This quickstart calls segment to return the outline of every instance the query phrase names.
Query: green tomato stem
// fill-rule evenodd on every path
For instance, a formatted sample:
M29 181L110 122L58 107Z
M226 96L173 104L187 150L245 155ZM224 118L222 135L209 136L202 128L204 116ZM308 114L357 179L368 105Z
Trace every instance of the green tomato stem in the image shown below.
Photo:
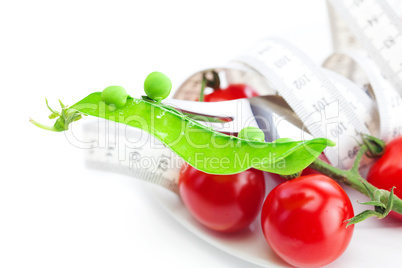
M362 145L356 157L354 164L352 168L348 170L342 170L332 166L329 164L317 158L309 167L326 175L330 177L338 182L356 190L361 193L371 198L372 193L380 190L376 187L365 180L359 173L358 169L361 159L364 154L368 149L366 145ZM393 198L393 203L392 210L402 215L402 200L394 195ZM381 202L387 203L390 195L389 191L382 190L385 194L381 194Z
M356 155L355 161L354 162L352 168L350 169L352 173L356 174L360 176L359 169L359 165L360 167L361 160L363 156L368 149L367 145L363 144L360 148Z
M214 90L219 90L220 88L220 81L219 74L214 70L210 71L212 72L213 78L212 80L207 80L206 82L208 87L210 87Z
M206 84L207 79L206 78L204 74L203 77L201 84L201 89L199 99L200 102L203 102L204 100L204 95Z

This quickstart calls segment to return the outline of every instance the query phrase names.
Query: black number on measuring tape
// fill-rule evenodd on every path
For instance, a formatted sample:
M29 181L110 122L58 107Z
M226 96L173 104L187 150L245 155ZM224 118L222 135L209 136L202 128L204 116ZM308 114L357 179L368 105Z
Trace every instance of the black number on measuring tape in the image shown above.
M384 42L384 46L387 48L388 48L392 47L395 43L395 42L394 38L390 36L391 37L386 38L383 42Z
M112 146L107 147L107 151L106 156L110 157L113 156L113 152L115 148L115 145L110 145Z
M357 154L359 150L359 146L355 146L350 150L348 152L348 156L350 159L354 159Z
M287 56L284 56L278 60L274 63L277 68L281 68L287 64L291 61Z
M402 105L402 96L398 96L396 97L391 99L391 106L392 108L401 107Z
M333 138L337 138L344 133L347 129L345 125L344 126L343 122L340 122L336 127L330 130L330 133Z
M319 112L324 109L325 109L325 108L328 104L327 99L326 101L325 97L324 97L320 99L317 103L313 105L313 108L318 112Z
M310 81L308 77L305 75L304 75L300 77L293 82L293 83L297 89L300 89L307 85Z
M96 149L95 144L96 140L92 140L89 142L91 142L89 150L89 154L91 154L91 155L95 153L95 147Z
M401 135L402 133L402 126L398 126L394 128L393 133L393 138L395 138Z
M168 169L169 165L169 157L165 156L162 156L162 157L159 162L158 168L159 168L164 171L166 171Z
M378 21L377 17L374 16L370 19L368 19L368 23L371 27L372 26L376 23L378 23Z
M262 57L264 56L264 54L268 53L272 48L271 46L267 46L257 52L258 55Z

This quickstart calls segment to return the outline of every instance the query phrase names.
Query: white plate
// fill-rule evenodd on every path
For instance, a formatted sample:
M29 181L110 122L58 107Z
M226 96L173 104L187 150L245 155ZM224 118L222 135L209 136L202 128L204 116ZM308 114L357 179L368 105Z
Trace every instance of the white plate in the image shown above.
M204 227L194 219L185 207L178 196L160 187L151 185L150 189L150 193L166 211L189 231L195 234L201 239L222 250L236 257L257 265L265 267L289 267L289 265L276 256L265 241L258 218L247 230L242 232L233 234L223 234L212 231ZM402 222L389 217L379 220L372 218L356 225L351 243L342 256L326 267L381 267L390 266L394 267L402 251ZM367 200L366 197L352 190L345 189L349 195L354 207L356 214L366 208L356 202L357 199L361 202ZM275 185L271 184L271 188Z
M288 267L288 265L275 255L266 242L258 219L245 231L233 234L222 234L207 229L196 221L187 210L177 195L162 187L150 184L150 193L170 215L191 232L212 245L232 255L254 264L267 267ZM352 240L345 253L328 267L366 267L392 265L402 250L402 222L389 217L381 220L371 218L356 225ZM105 152L109 152L106 147L98 147L93 155L89 152L87 160L91 160L99 164L94 168L108 170L113 172L127 174L131 176L141 176L137 173L133 173L130 169L129 161L124 161L116 157L113 162ZM363 202L368 201L367 197L349 188L344 188L351 199L356 214L371 207L360 205L357 201ZM169 156L169 149L163 147L153 151L152 143L144 143L143 147L148 154L156 159L165 152ZM86 132L88 136L85 140L90 140L92 134L99 138L98 123L92 124L88 123ZM267 175L266 179L267 193L281 181ZM174 168L168 177L177 176L177 169ZM140 133L140 131L130 127L130 134ZM125 153L128 153L128 148L125 148ZM147 136L140 136L147 140ZM120 131L118 133L128 133ZM144 180L149 180L147 176ZM131 158L123 158L127 160Z

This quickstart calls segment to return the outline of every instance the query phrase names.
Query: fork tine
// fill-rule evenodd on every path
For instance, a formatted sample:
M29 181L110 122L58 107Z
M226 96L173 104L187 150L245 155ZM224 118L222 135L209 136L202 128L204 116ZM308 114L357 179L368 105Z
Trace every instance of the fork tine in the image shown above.
M259 127L255 119L250 103L249 99L240 99L218 102L208 102L188 101L172 99L168 99L163 103L187 114L192 114L192 118L207 126L212 128L217 131L232 134L236 134L243 128L249 126ZM207 121L214 121L207 118L216 118L222 121L217 123Z
M234 112L237 107L237 101L248 102L247 99L234 100L230 101L216 102L209 102L189 101L172 99L169 99L163 102L163 104L168 105L178 110L197 115L209 117L223 117L232 118L235 112Z
M163 103L191 115L191 117L200 123L217 131L229 134L237 134L242 128L250 126L258 127L264 131L266 141L270 142L282 136L291 137L298 140L303 139L308 139L312 137L304 127L302 122L282 97L275 95L267 95L245 99L240 99L218 102L206 102L188 101L173 99L168 99ZM209 119L221 119L214 122L205 122ZM279 122L281 122L278 129Z

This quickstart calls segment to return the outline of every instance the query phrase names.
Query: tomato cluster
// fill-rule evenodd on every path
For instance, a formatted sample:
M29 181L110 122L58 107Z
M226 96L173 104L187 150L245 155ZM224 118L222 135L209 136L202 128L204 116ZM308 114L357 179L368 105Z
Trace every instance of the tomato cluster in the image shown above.
M395 187L394 192L397 197L402 198L402 136L394 139L386 146L384 154L374 163L369 172L366 180L378 188L386 190L391 190L392 187ZM402 215L395 212L391 211L389 215L395 218L402 220Z
M261 224L265 238L275 253L290 264L298 266L320 266L330 263L341 255L348 245L353 233L354 225L347 227L345 221L354 216L352 205L344 190L333 180L321 174L304 176L297 179L281 183L270 192L264 202L265 194L265 187L264 172L252 169L234 175L213 175L202 172L188 165L184 165L179 178L179 189L182 200L193 216L203 225L213 230L223 232L234 232L245 228L255 220L261 211ZM246 98L259 95L253 89L245 85L238 84L228 86L228 88L215 90L204 97L204 101L221 101L240 98ZM304 173L315 173L311 170Z

